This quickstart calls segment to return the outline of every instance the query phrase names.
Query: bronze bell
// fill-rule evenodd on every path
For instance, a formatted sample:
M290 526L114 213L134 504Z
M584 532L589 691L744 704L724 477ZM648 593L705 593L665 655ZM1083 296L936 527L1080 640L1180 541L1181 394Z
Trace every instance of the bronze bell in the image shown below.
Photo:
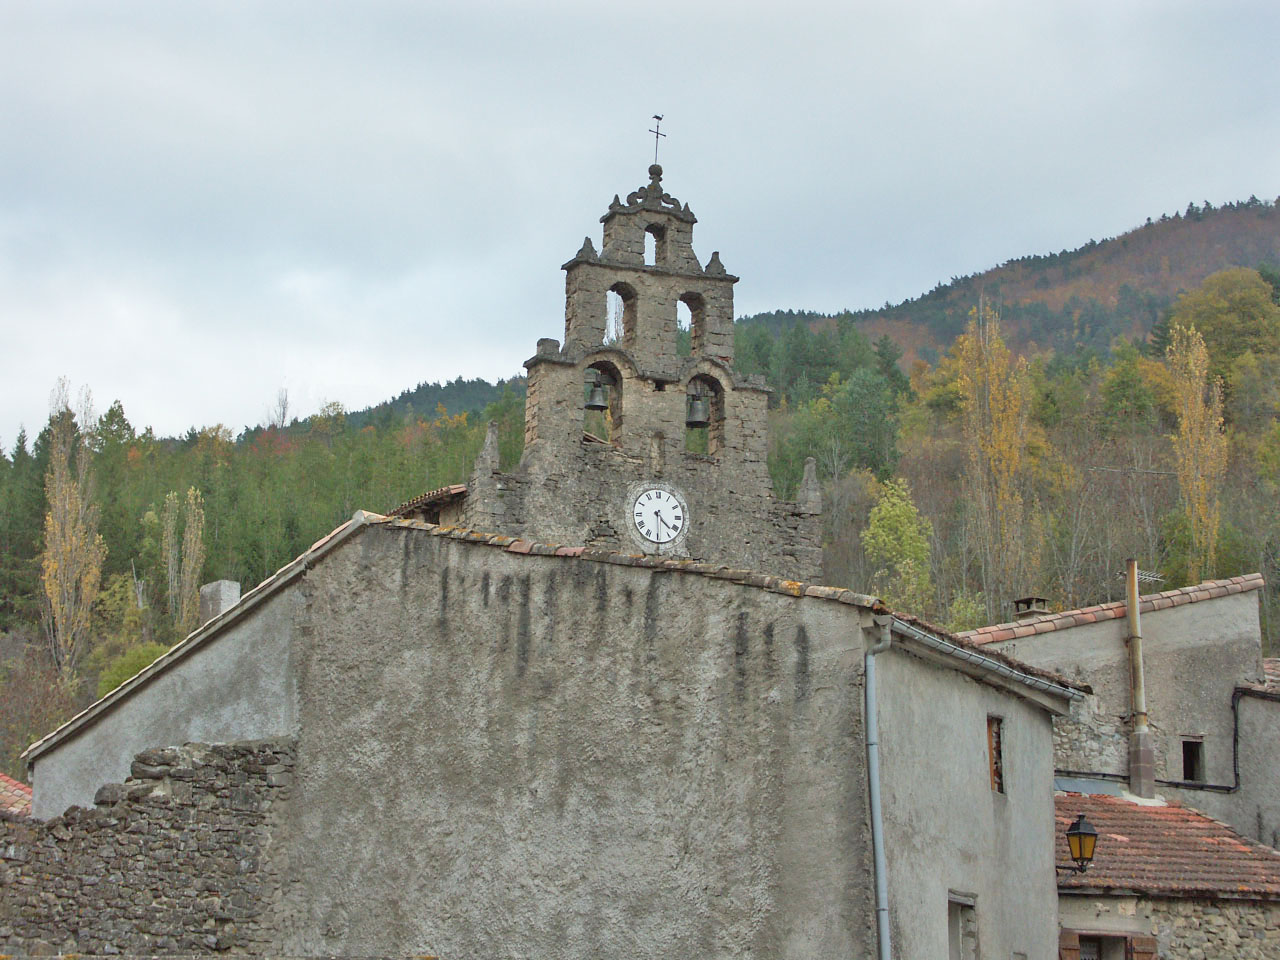
M701 394L694 394L689 396L686 419L686 428L700 428L710 426L710 407L706 396Z
M585 404L585 409L591 411L604 411L608 409L608 403L605 390L598 375L597 375L591 388Z

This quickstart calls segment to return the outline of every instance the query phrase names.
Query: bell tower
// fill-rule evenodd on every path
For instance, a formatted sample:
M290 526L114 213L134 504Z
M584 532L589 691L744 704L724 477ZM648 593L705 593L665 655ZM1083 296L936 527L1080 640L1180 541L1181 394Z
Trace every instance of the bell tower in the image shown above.
M655 163L649 167L650 182L628 195L625 205L616 195L601 221L604 226L603 249L597 254L589 236L576 256L562 267L566 272L566 306L565 349L570 352L590 352L605 342L607 293L616 293L623 305L621 348L646 369L656 374L674 372L680 362L676 355L677 304L682 302L690 309L692 354L711 356L731 367L733 356L733 285L739 279L727 273L715 252L704 268L692 249L693 227L697 220L690 208L662 190L662 168ZM652 251L652 260L646 263L646 246Z
M588 236L575 256L563 265L566 276L564 343L542 338L529 361L524 454L516 471L501 473L489 441L468 486L462 517L466 526L547 542L689 558L816 580L821 566L819 490L809 468L795 503L774 499L767 467L767 387L762 379L734 373L733 286L739 279L726 271L716 251L704 264L693 251L693 211L662 189L663 169L650 165L648 183L608 204L599 252ZM688 351L681 350L676 317L683 302L690 315ZM609 330L610 293L621 303L621 330Z

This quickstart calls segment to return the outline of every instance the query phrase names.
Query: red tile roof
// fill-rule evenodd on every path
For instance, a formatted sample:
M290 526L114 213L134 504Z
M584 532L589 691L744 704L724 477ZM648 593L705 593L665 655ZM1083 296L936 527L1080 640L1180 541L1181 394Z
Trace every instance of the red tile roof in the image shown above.
M1176 804L1158 805L1139 804L1118 796L1069 793L1056 795L1056 860L1059 867L1071 864L1064 832L1081 812L1099 833L1094 860L1085 873L1059 873L1058 884L1062 891L1125 890L1146 894L1180 897L1230 897L1250 899L1280 899L1280 851L1243 837L1226 825L1191 809Z
M957 634L977 645L1009 640L1106 620L1126 618L1128 606L1123 600L1070 611L1028 618L1023 620L986 626ZM1207 581L1196 585L1140 597L1140 611L1144 613L1214 598L1256 590L1264 587L1264 580L1260 572L1223 580Z
M0 773L0 812L22 817L26 817L30 815L32 799L32 787Z
M1263 658L1264 681L1263 685L1264 689L1280 692L1280 658Z

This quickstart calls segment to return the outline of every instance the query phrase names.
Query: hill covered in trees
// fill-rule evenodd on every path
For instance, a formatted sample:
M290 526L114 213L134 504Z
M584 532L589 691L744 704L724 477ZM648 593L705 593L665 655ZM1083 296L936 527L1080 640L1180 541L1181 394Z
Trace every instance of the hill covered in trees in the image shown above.
M1124 559L1131 556L1170 585L1261 570L1271 586L1261 593L1264 630L1273 650L1280 631L1280 340L1280 238L1280 216L1272 205L1252 202L1216 209L1196 208L1074 252L1015 261L883 311L825 316L788 312L745 318L735 328L738 371L764 374L772 384L770 471L776 493L791 496L809 456L816 458L826 500L826 577L957 630L1005 618L1013 597L1037 593L1062 609L1116 598ZM459 380L421 385L371 409L349 413L334 403L306 419L289 419L284 396L270 423L235 434L219 423L165 439L133 424L118 401L101 412L65 392L41 431L0 451L0 770L21 776L17 755L26 744L149 662L193 627L196 586L215 579L236 579L248 590L361 508L382 512L429 488L467 480L489 420L497 421L503 465L516 464L523 445L524 381Z
M1088 243L1074 250L1017 258L979 274L950 278L923 295L892 306L830 315L788 310L746 316L741 322L765 327L776 336L800 321L817 331L852 321L873 339L886 334L903 349L907 365L919 357L932 365L964 329L969 311L980 298L990 302L999 314L1008 344L1020 354L1035 354L1048 350L1071 354L1083 349L1105 354L1115 338L1144 338L1180 293L1197 288L1207 276L1227 268L1280 264L1280 208L1252 197L1247 201L1214 207L1211 203L1189 204L1185 211L1153 219L1121 236Z

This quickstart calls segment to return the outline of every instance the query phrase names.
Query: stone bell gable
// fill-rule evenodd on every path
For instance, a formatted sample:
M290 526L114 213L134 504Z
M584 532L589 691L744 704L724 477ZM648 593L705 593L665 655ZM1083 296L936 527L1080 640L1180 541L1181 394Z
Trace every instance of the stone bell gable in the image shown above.
M601 221L605 225L602 251L597 254L589 236L576 256L562 267L566 272L565 353L574 358L597 350L605 339L607 292L619 296L623 308L621 348L639 365L655 375L675 379L680 365L676 353L677 303L685 303L691 314L692 355L717 359L729 368L733 361L733 285L739 279L727 273L715 252L704 269L692 248L694 213L662 189L662 168L656 163L649 168L650 183L629 194L625 205L616 196ZM652 237L653 261L646 263L646 237Z
M500 473L494 435L478 459L460 519L467 526L542 540L684 557L812 579L821 577L820 495L811 466L795 502L775 500L768 471L768 388L762 377L743 377L733 370L733 286L739 279L726 271L716 251L703 265L693 250L694 213L662 188L662 167L649 167L649 182L620 200L616 195L602 219L604 237L599 252L590 237L566 264L565 343L544 337L529 360L524 455L516 471ZM686 531L672 544L649 544L632 529L632 498L648 484L668 485L686 503ZM689 310L690 355L682 357L677 349L679 304ZM621 335L609 338L610 293L621 306ZM588 405L600 414L588 429Z

